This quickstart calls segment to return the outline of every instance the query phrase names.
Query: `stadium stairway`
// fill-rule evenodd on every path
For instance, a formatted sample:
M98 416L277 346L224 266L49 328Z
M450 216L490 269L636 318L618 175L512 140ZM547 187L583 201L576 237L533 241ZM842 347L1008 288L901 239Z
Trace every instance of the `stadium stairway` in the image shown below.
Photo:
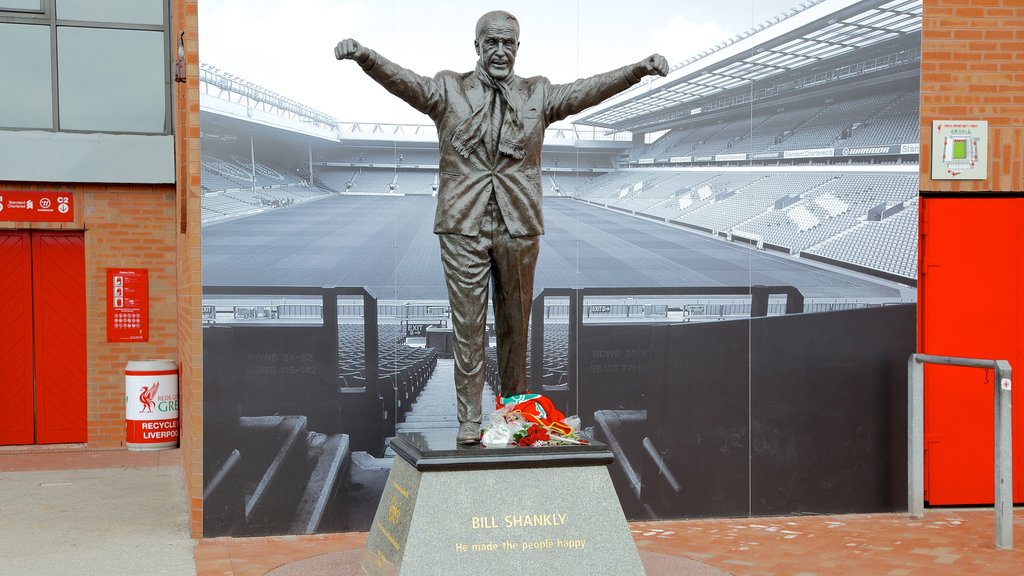
M378 502L377 496L383 491L395 454L388 448L383 457L377 457L364 451L351 452L351 458L342 462L344 467L336 481L333 497L329 505L330 511L313 531L311 524L292 523L292 533L359 531L369 530L365 519L373 517ZM397 431L414 432L449 430L454 437L458 427L455 403L454 361L450 359L438 359L436 368L424 387L396 427ZM485 386L483 404L485 421L493 409L496 397Z
M285 533L300 534L322 531L330 510L330 503L337 493L350 459L349 438L346 434L325 435L308 430L307 417L301 416L265 416L240 418L239 427L245 431L250 441L231 451L204 490L204 500L209 506L209 516L203 520L211 533L231 535L259 535Z
M454 359L438 359L437 367L402 422L397 424L396 429L400 432L419 432L443 429L457 429L459 425L456 415L456 398L454 376ZM496 397L489 387L485 385L483 403L485 421L495 405Z
M376 506L376 500L365 496L385 485L394 455L389 449L381 459L363 451L352 451L346 434L325 435L309 430L306 416L241 417L240 423L250 441L239 446L218 469L203 495L210 504L208 512L211 533L238 536L277 534L299 534L366 529L357 519L373 515L361 507ZM451 430L453 437L458 427L455 404L454 359L437 359L437 367L397 427L398 431L412 432ZM495 398L489 387L485 387L483 402L485 420L493 410Z

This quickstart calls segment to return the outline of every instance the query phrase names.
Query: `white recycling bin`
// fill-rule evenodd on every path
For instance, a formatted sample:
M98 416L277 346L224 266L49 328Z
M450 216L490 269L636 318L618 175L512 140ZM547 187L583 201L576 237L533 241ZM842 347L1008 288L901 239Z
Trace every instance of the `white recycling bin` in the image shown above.
M174 360L142 360L128 362L125 369L126 445L129 450L158 450L176 448L179 444L179 408L178 367Z

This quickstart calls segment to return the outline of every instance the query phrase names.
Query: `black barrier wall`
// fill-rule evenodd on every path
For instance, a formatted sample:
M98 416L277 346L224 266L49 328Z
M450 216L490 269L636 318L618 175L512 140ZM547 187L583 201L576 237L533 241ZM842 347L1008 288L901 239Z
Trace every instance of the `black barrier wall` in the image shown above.
M906 361L915 344L915 306L898 305L855 310L693 323L580 324L572 338L578 360L572 385L550 384L545 391L562 407L580 416L585 431L610 446L617 457L609 472L629 519L895 511L906 507ZM206 380L207 533L243 535L367 529L392 460L379 449L393 433L387 422L396 417L400 423L434 369L436 352L429 348L420 352L427 361L397 369L386 360L374 387L331 386L330 369L313 349L332 359L339 332L332 327L259 326L209 326L203 331L209 367ZM309 504L311 493L324 500L321 506ZM380 408L389 401L398 415ZM313 509L323 517L308 518Z
M656 517L735 516L807 513L888 512L906 508L906 361L915 346L915 306L903 305L854 311L759 318L747 321L654 327L656 347L643 450L630 456L640 459L641 502Z

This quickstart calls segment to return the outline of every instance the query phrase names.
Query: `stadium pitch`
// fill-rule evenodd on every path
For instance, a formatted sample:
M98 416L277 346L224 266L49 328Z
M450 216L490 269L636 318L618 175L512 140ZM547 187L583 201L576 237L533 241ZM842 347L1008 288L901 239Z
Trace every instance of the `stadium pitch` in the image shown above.
M366 287L377 299L404 300L446 300L438 243L431 230L436 199L428 196L336 195L323 199L230 221L214 223L203 228L203 282L210 286L337 286ZM912 300L913 290L885 280L731 242L677 226L592 206L569 198L544 197L545 228L534 291L548 288L738 286L759 285L793 285L809 299Z

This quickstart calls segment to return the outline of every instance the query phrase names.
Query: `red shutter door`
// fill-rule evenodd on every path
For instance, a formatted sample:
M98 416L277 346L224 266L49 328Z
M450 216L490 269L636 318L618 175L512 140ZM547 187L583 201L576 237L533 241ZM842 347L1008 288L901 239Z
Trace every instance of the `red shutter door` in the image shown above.
M0 301L4 308L0 315L0 445L34 444L32 321L32 283L31 242L27 231L0 231Z
M84 235L80 232L34 232L32 236L33 246L33 272L35 335L37 441L41 444L86 442L87 436L86 319L84 245Z

